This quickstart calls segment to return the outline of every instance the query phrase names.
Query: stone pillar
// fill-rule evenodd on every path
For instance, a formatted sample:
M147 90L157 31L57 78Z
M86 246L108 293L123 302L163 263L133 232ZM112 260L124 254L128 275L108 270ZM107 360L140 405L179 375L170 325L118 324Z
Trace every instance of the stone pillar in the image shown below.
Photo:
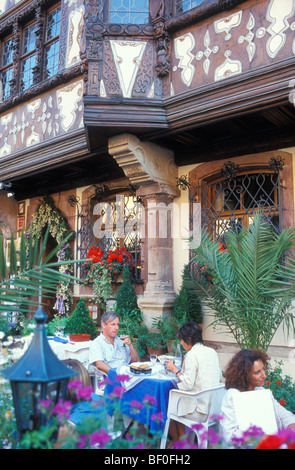
M176 187L177 169L172 151L153 144L142 142L135 136L128 134L122 134L109 139L109 152L123 169L125 174L132 184L140 185L137 194L143 198L145 210L145 216L143 230L143 250L145 281L145 287L144 294L138 298L138 303L143 313L145 323L150 327L154 317L160 316L164 313L170 314L175 297L173 286L173 259L172 220L172 204L174 197L180 194Z

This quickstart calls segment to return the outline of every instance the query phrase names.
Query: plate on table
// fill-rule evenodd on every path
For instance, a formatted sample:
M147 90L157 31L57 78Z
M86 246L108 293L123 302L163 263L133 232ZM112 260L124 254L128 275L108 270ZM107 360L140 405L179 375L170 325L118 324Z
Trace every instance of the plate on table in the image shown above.
M154 373L152 363L146 362L137 362L130 364L129 370L130 368L130 373L134 375L151 375Z

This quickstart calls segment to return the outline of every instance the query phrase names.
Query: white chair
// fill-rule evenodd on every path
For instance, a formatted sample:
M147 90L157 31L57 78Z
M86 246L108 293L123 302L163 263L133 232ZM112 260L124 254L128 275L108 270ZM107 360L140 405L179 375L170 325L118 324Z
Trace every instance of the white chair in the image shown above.
M167 419L161 441L160 448L165 450L168 432L171 419L181 423L190 428L196 435L198 439L198 442L202 442L202 448L207 448L208 444L207 435L208 428L217 423L216 416L220 414L222 401L225 391L224 384L220 384L220 386L204 390L200 392L196 393L178 390L179 389L170 389L167 415ZM182 416L178 416L178 409L181 400L194 400L197 407L197 401L201 399L204 400L208 400L208 416L206 421L204 422L190 420ZM198 423L202 424L202 429L191 429L192 426ZM201 440L200 438L202 433L204 433Z
M90 377L93 390L93 392L97 394L98 395L103 396L104 392L105 385L104 380L107 376L107 374L103 372L98 370L96 366L92 364L89 364L88 369L88 370Z

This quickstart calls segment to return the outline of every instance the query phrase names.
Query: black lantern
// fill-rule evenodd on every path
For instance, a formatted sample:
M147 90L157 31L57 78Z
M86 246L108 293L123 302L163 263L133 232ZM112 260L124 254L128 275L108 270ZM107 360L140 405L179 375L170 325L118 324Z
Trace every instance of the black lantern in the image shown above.
M26 431L38 430L49 419L39 410L39 400L50 400L51 411L60 398L65 400L69 378L78 374L66 366L57 357L52 350L48 342L46 334L45 325L47 316L41 306L34 316L37 324L34 336L28 349L24 355L14 364L1 372L4 377L10 381L13 397L18 433L21 438Z

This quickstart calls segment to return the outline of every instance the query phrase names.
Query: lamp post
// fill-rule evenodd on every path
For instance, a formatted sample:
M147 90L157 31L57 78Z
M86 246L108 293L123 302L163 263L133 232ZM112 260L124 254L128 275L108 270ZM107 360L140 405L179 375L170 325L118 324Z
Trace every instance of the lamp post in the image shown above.
M48 342L46 334L45 325L47 317L42 307L39 307L34 317L37 324L34 336L28 349L24 355L15 364L1 372L4 377L10 381L13 397L18 432L20 439L26 431L38 430L41 426L45 424L49 417L44 415L39 408L39 400L50 400L51 404L51 411L60 398L65 400L69 378L78 374L63 364L57 357L52 350Z

